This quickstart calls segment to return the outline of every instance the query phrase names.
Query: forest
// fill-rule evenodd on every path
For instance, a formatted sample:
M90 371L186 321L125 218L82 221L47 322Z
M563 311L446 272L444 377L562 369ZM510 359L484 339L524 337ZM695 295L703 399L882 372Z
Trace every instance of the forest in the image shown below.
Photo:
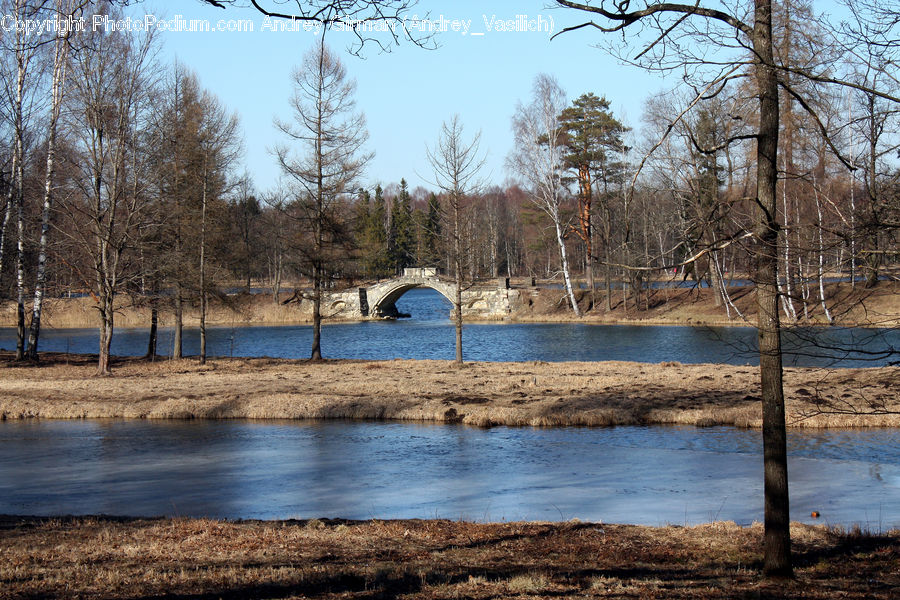
M570 102L551 74L535 74L533 97L516 106L509 132L514 141L503 186L482 179L478 133L466 139L463 124L451 119L428 152L435 171L434 188L409 187L405 179L367 187L362 176L371 152L366 146L364 108L355 105L352 79L337 54L324 45L311 51L294 74L293 119L275 122L283 141L274 154L285 177L275 186L260 190L243 166L240 118L185 63L161 64L155 33L14 29L2 32L2 229L0 233L0 300L16 305L20 356L37 355L43 299L84 294L95 299L105 348L112 334L117 297L173 314L179 332L184 305L205 305L211 297L234 292L272 292L339 288L395 275L410 266L433 267L463 283L502 277L547 279L565 284L572 310L607 311L619 300L640 309L653 280L680 279L709 286L727 315L740 314L729 295L730 281L752 279L757 176L756 139L760 116L749 62L734 62L704 89L686 84L646 100L640 123L623 123L600 90L586 90ZM897 277L900 192L896 44L874 38L863 20L836 28L816 19L810 2L793 1L777 5L773 29L775 53L785 72L778 98L780 109L776 219L780 224L777 261L780 310L786 322L803 322L813 306L828 315L834 280L868 288ZM116 4L69 0L4 0L2 12L22 19L65 19L92 13L117 14ZM468 152L466 164L449 164L446 142ZM590 290L590 301L580 309L571 291L580 284ZM326 126L309 129L313 113L325 118ZM802 72L827 73L812 83Z

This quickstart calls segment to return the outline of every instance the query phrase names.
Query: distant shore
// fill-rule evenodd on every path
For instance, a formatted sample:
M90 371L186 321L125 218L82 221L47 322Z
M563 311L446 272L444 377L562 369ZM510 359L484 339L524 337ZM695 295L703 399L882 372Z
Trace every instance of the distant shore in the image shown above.
M717 306L712 292L707 288L670 288L647 290L636 307L633 297L626 302L621 291L614 291L608 311L604 292L598 290L592 299L585 289L576 293L583 316L576 318L562 289L543 287L519 286L520 303L504 320L514 322L579 322L595 324L720 326L754 326L756 319L755 295L752 287L730 287L732 306ZM861 284L852 289L847 283L829 284L827 305L835 325L850 327L900 327L900 282L884 281L874 288L866 290ZM291 299L294 294L284 292L276 302L271 294L234 294L217 298L211 302L206 322L211 326L252 326L302 324L311 322L308 300L301 305ZM57 329L98 327L98 319L95 301L90 296L74 298L47 298L42 322L45 327ZM119 296L115 327L149 327L150 311L145 299ZM797 302L798 325L828 326L829 322L819 301L811 298L805 308ZM16 320L15 304L0 305L0 327L14 327ZM184 323L189 327L199 326L199 311L188 303ZM160 326L172 326L172 308L162 303L159 315ZM782 315L785 326L793 323Z
M16 364L9 353L0 354L0 419L13 420L35 418L60 419L101 418L176 419L349 419L460 423L477 426L597 426L670 424L761 428L758 369L750 366L659 364L625 362L509 363L467 363L459 368L453 362L408 360L378 361L337 360L318 363L277 359L216 359L201 367L196 360L158 360L116 359L113 377L95 377L95 363L86 356L46 354L38 365ZM879 368L830 370L806 368L784 369L788 427L900 427L900 367Z

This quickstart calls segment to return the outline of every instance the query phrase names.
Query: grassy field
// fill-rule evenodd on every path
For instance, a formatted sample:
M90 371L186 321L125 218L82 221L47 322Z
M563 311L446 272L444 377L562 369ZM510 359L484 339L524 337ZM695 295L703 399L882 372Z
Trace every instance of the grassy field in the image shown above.
M658 424L761 426L758 369L750 366L659 364L621 362L515 363L468 363L461 367L446 361L330 361L319 363L274 359L217 359L202 367L194 360L169 361L116 360L113 377L95 378L95 366L90 357L48 354L36 365L14 363L10 354L0 355L0 419L47 418L140 418L357 419L463 423L478 426L594 426ZM900 427L900 367L881 368L828 370L804 368L785 369L788 426L792 427Z
M891 599L900 587L900 531L874 536L795 524L792 528L797 579L782 584L761 580L762 526L743 528L723 522L691 527L647 527L573 522L480 524L444 521L365 521L229 522L185 519L129 520L98 518L45 519L0 517L0 598L221 599L266 598L359 598L490 599L513 598L826 598Z

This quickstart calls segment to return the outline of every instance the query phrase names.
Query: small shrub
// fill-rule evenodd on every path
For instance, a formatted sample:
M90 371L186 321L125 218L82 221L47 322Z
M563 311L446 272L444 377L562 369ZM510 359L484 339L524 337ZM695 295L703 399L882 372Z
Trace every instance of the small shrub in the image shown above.
M516 593L539 593L543 591L550 585L550 581L543 575L527 574L529 575L519 575L512 578L508 581L507 586L510 591Z

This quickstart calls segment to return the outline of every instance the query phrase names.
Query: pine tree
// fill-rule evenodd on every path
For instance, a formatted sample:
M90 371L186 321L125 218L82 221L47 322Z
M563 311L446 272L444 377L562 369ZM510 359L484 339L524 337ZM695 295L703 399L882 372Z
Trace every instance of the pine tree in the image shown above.
M394 273L399 274L407 267L412 266L416 244L411 206L411 200L405 179L401 179L401 186L399 194L393 199L391 213L390 250L389 263Z
M420 241L419 246L421 250L418 259L418 265L437 268L441 261L441 212L438 197L432 192L428 199L427 213L423 212L419 232Z
M595 257L591 216L595 185L599 187L604 197L609 184L621 177L622 163L613 161L612 157L622 152L623 148L622 136L628 129L611 115L609 101L587 92L578 98L559 115L559 122L563 136L562 143L563 149L562 160L565 167L574 172L577 180L579 212L576 226L571 227L584 243L585 253L586 274L592 297L594 288L592 263ZM609 290L607 290L607 305L609 302Z
M370 196L368 192L364 192L365 202L364 217L359 218L357 227L362 255L362 264L365 275L370 278L380 278L390 275L390 268L387 258L388 240L385 226L386 214L386 207L381 186L376 186L373 203L369 204ZM360 206L359 211L363 210Z

